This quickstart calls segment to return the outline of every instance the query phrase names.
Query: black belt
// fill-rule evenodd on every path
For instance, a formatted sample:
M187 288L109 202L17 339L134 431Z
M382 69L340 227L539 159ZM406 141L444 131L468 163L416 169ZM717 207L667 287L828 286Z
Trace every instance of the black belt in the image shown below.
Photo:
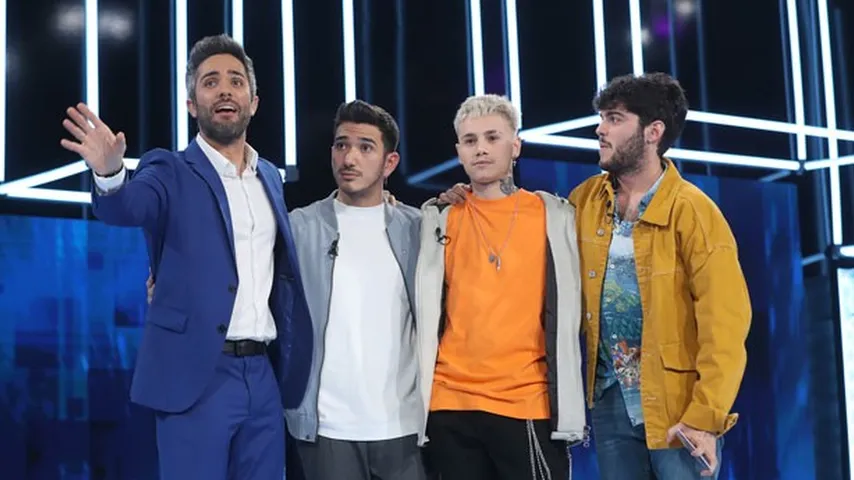
M223 353L230 355L239 357L250 356L265 355L267 352L267 344L253 340L226 340L223 347Z

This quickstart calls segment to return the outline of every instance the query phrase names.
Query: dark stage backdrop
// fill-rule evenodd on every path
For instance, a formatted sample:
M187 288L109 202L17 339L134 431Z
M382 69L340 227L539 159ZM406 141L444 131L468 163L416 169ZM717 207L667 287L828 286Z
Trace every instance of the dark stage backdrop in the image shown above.
M0 217L0 377L0 462L3 479L156 479L155 441L151 414L128 403L128 390L145 312L145 280L147 276L147 253L139 230L108 227L96 221L24 217ZM745 381L735 408L743 417L726 438L722 479L780 479L803 480L816 477L810 369L801 312L803 293L795 186L723 178L687 176L717 201L730 222L740 245L740 256L750 289L754 310L754 321L748 344L749 359ZM581 180L597 172L596 167L529 159L520 161L521 184L529 189L542 189L564 195ZM574 449L575 478L597 478L592 447Z

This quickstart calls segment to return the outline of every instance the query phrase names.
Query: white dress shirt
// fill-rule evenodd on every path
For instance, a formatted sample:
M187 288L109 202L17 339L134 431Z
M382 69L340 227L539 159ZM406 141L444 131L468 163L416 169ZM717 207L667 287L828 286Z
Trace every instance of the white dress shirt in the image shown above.
M277 226L272 207L257 173L258 153L247 144L245 156L246 166L242 175L238 176L237 167L198 135L195 140L219 175L225 191L231 216L238 280L238 289L226 337L229 341L247 339L268 342L276 338L277 333L269 302L274 274L274 248L277 232ZM122 186L126 178L126 172L123 168L119 173L111 177L94 176L96 185L102 191L109 192Z

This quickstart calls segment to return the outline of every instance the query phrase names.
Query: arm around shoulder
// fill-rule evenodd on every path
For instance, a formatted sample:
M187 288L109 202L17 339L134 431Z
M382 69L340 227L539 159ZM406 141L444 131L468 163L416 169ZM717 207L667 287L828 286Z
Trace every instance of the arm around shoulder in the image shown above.
M156 149L147 153L142 157L134 174L128 180L126 172L124 182L115 188L105 192L99 189L97 185L93 186L92 198L93 212L98 219L110 225L123 226L138 226L149 230L155 228L160 218L167 211L169 191L174 191L175 179L175 153L162 149Z

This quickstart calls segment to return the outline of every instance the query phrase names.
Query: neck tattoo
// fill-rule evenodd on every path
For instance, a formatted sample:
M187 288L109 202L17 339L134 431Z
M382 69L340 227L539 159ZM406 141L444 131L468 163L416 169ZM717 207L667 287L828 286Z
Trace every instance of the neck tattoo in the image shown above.
M518 191L518 187L514 183L512 175L500 180L500 191L505 195L509 196Z

